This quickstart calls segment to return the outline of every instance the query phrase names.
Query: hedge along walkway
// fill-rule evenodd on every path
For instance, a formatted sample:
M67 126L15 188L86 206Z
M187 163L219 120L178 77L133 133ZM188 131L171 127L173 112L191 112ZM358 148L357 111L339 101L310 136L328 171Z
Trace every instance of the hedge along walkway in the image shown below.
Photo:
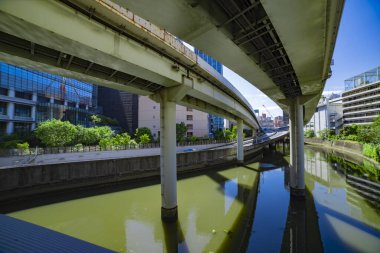
M305 138L304 141L306 144L313 145L322 146L326 148L334 149L339 151L354 154L360 156L371 161L376 164L380 167L380 163L373 159L369 157L363 155L363 144L357 143L359 142L347 141L338 140L332 141L328 140L324 140L317 138Z

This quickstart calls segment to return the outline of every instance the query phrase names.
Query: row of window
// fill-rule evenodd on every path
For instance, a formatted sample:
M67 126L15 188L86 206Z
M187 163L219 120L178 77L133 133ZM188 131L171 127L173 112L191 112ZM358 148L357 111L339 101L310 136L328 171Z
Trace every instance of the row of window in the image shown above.
M75 80L37 71L25 69L7 64L3 63L0 63L0 87L4 89L14 88L18 92L23 92L26 99L31 99L31 95L32 91L37 92L39 96L50 97L57 99L83 103L90 106L94 105L95 106L97 102L96 99L97 87L94 85ZM6 95L4 90L1 90L1 94Z

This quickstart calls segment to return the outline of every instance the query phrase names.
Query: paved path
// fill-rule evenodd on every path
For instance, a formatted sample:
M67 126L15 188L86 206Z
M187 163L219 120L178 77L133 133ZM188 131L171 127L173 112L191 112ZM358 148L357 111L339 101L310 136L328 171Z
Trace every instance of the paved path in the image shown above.
M125 150L103 151L81 152L66 153L56 154L49 154L25 156L20 156L0 157L0 169L12 166L18 167L23 165L40 164L53 164L70 162L81 161L103 160L108 159L113 159L133 157L160 155L160 148L147 148L145 149L133 149ZM197 151L207 149L215 148L223 146L226 147L226 144L210 144L206 145L202 145L184 146L177 147L177 153L193 151Z

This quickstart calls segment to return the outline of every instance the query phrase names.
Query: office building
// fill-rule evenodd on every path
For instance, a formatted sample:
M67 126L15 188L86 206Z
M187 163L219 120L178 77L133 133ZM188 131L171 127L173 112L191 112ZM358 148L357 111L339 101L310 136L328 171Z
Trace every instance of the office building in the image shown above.
M334 94L331 95L326 97L324 96L320 99L315 112L310 121L306 125L304 129L307 130L311 129L317 135L320 130L326 129L334 130L337 134L343 126L343 115L342 98Z
M138 125L138 102L139 96L125 91L121 91L105 87L98 86L98 106L100 110L102 115L112 118L116 119L119 123L122 130L127 132L130 134L134 134Z
M373 69L345 80L345 90L342 94L343 104L343 116L345 125L360 124L368 124L372 123L377 116L380 115L380 67L378 67Z
M11 134L15 132L28 132L35 128L37 123L51 119L67 120L74 124L78 124L88 126L90 122L90 115L96 112L97 98L97 87L94 85L71 79L38 71L15 66L4 63L0 63L0 135Z
M274 126L274 122L271 117L267 117L265 113L261 113L263 114L259 117L259 123L262 128L273 128Z
M188 129L187 134L186 132L187 137L195 136L200 137L207 137L209 132L208 125L208 114L200 111L189 108L183 106L177 105L176 108L176 122L179 123L184 122ZM160 104L152 100L146 96L139 96L138 103L138 127L145 127L150 128L154 139L157 139L160 135Z
M209 136L211 137L215 137L215 132L218 130L223 130L227 128L230 124L229 122L222 117L210 114L208 116L209 127L208 125L209 131ZM204 60L211 66L219 73L223 75L223 71L222 64L208 55L204 53L196 48L194 50L195 54L196 54Z

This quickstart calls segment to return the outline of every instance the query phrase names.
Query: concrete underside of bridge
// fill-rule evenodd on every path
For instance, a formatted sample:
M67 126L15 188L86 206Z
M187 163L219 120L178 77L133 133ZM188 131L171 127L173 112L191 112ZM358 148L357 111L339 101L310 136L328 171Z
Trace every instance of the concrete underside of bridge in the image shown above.
M124 17L117 15L102 2L84 1L33 1L21 1L4 1L0 3L0 60L12 64L68 77L100 85L143 95L150 95L152 99L161 103L161 168L162 198L162 219L170 221L177 219L176 162L175 105L178 104L219 115L238 123L238 160L243 163L243 123L255 129L260 128L251 107L241 94L220 76L212 71L202 68L182 54L140 28L136 28L136 24L126 22ZM86 8L82 11L83 2L95 5L97 13L86 13ZM124 34L114 26L120 27L120 22L130 34ZM74 7L73 3L82 4ZM159 43L159 51L155 46Z
M242 124L258 129L258 124L251 107L238 91L214 73L201 67L183 52L179 52L167 43L135 23L135 17L130 21L108 1L71 0L51 1L20 1L1 1L0 6L0 60L11 63L143 95L149 95L162 104L161 131L163 135L161 157L162 201L162 217L170 221L177 217L176 175L176 162L172 151L175 147L173 105L179 104L219 115L238 123L237 159L242 162ZM344 1L317 1L287 0L279 2L269 1L210 1L176 0L150 1L146 0L134 1L114 0L118 4L149 20L215 58L260 89L291 115L291 147L292 187L296 193L304 190L303 173L303 125L312 115L330 71L330 64Z
M234 0L206 1L186 0L170 0L154 1L144 0L136 1L114 0L120 5L164 28L219 61L254 85L277 103L281 108L289 113L290 117L291 141L291 167L292 175L291 180L292 194L303 195L304 188L303 125L307 123L313 114L322 92L327 78L331 76L330 65L345 0L330 1L326 0L318 1L290 0L279 1L261 0L254 1ZM157 13L166 13L158 16Z

